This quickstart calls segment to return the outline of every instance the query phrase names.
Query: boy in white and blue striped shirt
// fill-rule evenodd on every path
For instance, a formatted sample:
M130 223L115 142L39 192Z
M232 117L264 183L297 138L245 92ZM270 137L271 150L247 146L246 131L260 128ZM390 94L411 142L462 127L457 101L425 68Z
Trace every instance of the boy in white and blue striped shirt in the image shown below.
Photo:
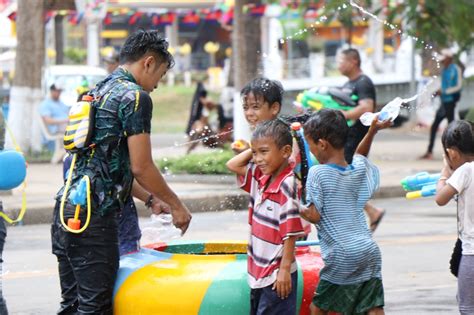
M371 314L384 314L384 296L381 272L381 254L377 245L373 240L364 215L364 206L379 186L379 171L366 157L373 139L378 130L391 126L391 121L380 122L375 119L368 132L358 147L351 165L347 164L344 155L344 145L347 139L348 129L345 119L340 111L324 109L316 113L304 126L305 135L311 151L321 164L311 168L306 185L308 208L302 212L302 217L317 225L322 255L325 265L320 274L320 280L311 307L311 314L325 314L329 311L347 314L363 314L367 312Z

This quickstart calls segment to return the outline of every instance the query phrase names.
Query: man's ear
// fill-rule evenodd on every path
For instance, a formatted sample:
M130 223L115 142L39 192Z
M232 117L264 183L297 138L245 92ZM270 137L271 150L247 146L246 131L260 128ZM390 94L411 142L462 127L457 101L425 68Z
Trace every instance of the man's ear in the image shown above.
M143 63L145 71L148 73L149 72L153 72L155 69L156 60L154 56L150 55L149 55L147 56L146 56Z
M271 104L270 109L273 115L277 116L281 109L281 104L279 102L275 102Z

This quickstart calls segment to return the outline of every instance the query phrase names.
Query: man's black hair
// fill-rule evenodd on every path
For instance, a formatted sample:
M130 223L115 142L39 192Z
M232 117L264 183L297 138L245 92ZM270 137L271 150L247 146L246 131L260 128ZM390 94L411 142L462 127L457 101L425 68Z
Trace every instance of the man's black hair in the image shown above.
M286 124L278 119L272 119L274 120L269 120L258 124L255 130L252 135L252 140L257 140L263 138L271 138L280 149L286 145L292 146L292 136L290 130Z
M457 148L461 153L465 154L470 155L474 154L474 123L464 120L452 121L444 131L442 135L442 143L445 151L450 148Z
M322 109L312 115L310 119L304 124L304 130L305 136L311 138L315 144L319 139L323 139L329 142L334 148L339 149L343 148L347 139L349 131L345 117L339 110L327 109Z
M345 56L350 58L356 60L357 64L357 65L360 69L361 64L361 60L360 55L357 49L351 48L349 48L342 51L342 52Z
M256 78L249 82L241 91L241 97L246 96L251 93L256 97L261 96L270 106L276 102L280 104L280 108L281 110L282 99L284 92L284 90L280 82L276 80L271 80L267 78Z
M148 53L152 53L158 56L160 62L167 63L169 69L174 66L174 58L168 51L168 47L169 45L165 38L161 37L158 31L154 30L147 31L143 30L139 30L128 37L125 42L120 52L120 64L135 62Z

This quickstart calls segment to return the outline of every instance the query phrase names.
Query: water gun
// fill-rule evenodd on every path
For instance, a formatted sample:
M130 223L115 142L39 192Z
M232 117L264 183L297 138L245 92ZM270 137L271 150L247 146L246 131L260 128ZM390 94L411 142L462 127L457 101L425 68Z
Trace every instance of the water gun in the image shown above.
M296 99L293 103L298 111L304 111L304 109L310 109L316 111L326 108L346 111L354 108L357 104L358 99L357 95L349 95L341 90L337 88L324 88L326 87L318 88L316 87L298 94ZM355 122L351 121L348 121L348 125L350 126Z
M244 149L248 145L245 140L242 140L240 139L235 141L231 144L231 148L234 150L236 150L240 151Z
M295 161L296 165L294 169L294 173L301 182L303 188L302 193L301 199L306 203L306 197L305 190L307 177L310 169L314 164L316 164L311 153L310 154L309 146L305 139L304 135L304 131L302 126L300 122L293 122L291 125L291 131L293 138L297 145L296 148L293 144L293 148L298 152L294 152Z
M421 172L412 176L408 176L401 181L401 184L404 190L407 191L406 196L407 199L413 199L421 197L427 197L432 196L436 194L436 188L437 182L440 177L440 173L435 174L431 174L427 172Z
M87 197L87 180L84 176L80 181L76 188L77 189L72 190L70 194L69 199L70 203L76 206L74 218L68 218L67 224L71 229L78 230L80 229L81 222L79 219L80 210L81 206L85 206Z

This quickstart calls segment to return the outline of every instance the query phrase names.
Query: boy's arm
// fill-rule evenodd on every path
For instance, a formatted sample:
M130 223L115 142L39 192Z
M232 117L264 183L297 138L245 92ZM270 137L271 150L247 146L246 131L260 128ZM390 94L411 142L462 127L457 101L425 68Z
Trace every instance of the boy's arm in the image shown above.
M252 149L248 149L235 156L226 163L227 168L232 172L240 176L244 176L246 175L247 167L248 164L252 158Z
M379 130L387 128L391 126L392 122L389 120L382 121L378 121L378 115L376 115L367 133L363 139L359 144L356 150L356 154L359 154L365 156L366 158L368 154L375 135Z
M272 289L277 291L278 296L283 299L287 298L291 292L292 288L291 275L291 266L295 258L295 243L298 236L290 236L284 241L282 258L280 264L279 270L277 275L277 279L273 285Z
M320 223L319 222L321 218L320 213L317 211L315 206L313 205L315 204L311 204L308 208L303 208L300 212L301 217L307 221L314 224Z

